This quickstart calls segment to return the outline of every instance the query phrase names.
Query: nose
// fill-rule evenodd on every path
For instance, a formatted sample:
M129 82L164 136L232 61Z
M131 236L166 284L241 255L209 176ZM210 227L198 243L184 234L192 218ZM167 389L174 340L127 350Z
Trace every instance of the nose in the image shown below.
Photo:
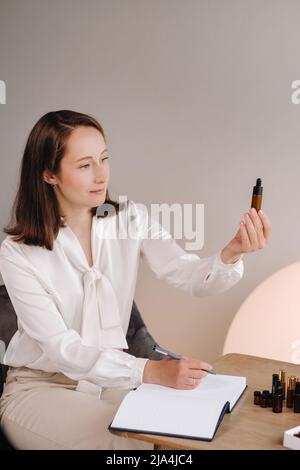
M107 172L105 168L100 164L96 169L95 172L95 179L96 183L105 183L105 182L107 179Z
M101 185L106 184L106 180L102 178L103 179L97 178L95 180L95 184L98 185L103 184Z

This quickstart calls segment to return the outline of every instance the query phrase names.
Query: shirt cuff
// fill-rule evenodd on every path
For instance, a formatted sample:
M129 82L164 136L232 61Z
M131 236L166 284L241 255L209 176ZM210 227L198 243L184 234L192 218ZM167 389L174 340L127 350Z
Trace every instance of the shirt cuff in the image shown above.
M220 266L223 268L232 269L232 268L237 266L242 263L243 254L241 254L240 258L234 263L224 263L221 258L221 251L215 255L215 264L216 266Z
M136 388L142 384L143 373L146 362L150 360L147 358L136 358L135 365L133 369L133 372L131 381L130 388Z

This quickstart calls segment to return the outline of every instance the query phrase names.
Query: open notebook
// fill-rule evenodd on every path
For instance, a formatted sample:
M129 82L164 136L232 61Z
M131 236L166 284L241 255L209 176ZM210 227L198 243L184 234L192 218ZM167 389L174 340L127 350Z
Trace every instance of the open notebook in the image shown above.
M123 400L111 424L108 429L139 433L165 435L202 440L212 440L225 413L231 411L247 386L245 377L222 375L214 375L208 374L194 390L181 390L153 384L143 384L136 389L129 392Z

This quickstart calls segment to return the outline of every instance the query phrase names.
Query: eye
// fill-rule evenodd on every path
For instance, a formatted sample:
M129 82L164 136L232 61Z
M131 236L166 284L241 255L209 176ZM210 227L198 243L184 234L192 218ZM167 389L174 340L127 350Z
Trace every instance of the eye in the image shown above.
M85 164L87 165L84 165L78 168L81 168L79 169L83 168L87 168L91 165L89 164ZM110 158L107 156L105 158L104 156L101 160L102 162Z

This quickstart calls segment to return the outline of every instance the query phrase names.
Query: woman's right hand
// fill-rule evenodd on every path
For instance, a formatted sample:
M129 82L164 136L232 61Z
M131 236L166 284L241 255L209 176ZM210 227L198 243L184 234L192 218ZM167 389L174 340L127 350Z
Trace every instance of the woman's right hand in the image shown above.
M188 390L196 388L200 382L207 374L206 370L211 370L213 366L196 358L188 357L184 357L180 360L169 358L158 360L148 360L144 368L143 377L143 383L152 383L175 388L178 389L184 389Z

